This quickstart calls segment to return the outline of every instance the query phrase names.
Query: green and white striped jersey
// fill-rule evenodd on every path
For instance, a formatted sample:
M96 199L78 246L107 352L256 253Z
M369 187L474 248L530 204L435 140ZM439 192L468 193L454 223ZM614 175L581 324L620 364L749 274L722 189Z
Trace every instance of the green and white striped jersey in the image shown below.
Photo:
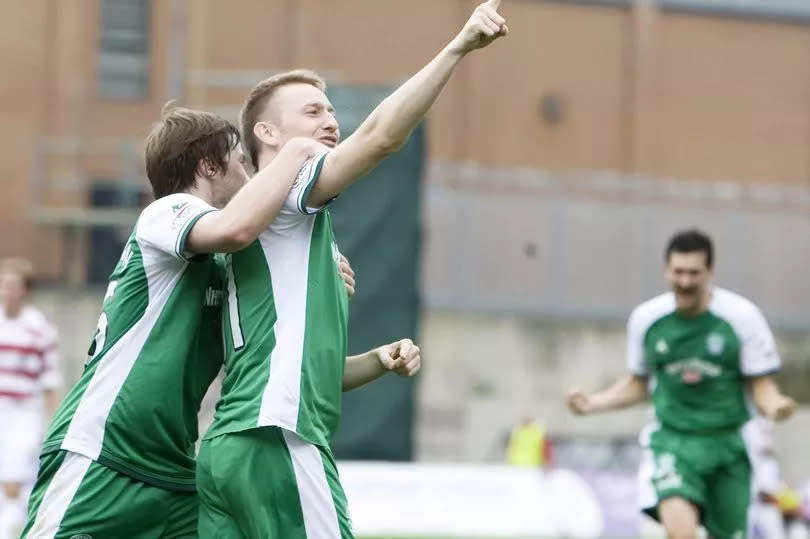
M651 397L657 420L666 427L682 432L701 433L738 428L750 418L750 404L747 396L746 379L776 372L781 365L774 338L763 315L755 305L743 297L724 289L715 288L706 311L696 316L687 317L677 312L674 293L663 294L638 306L631 315L628 324L628 368L635 375L651 378Z
M325 152L307 162L302 169L279 215L270 227L249 247L228 257L223 322L225 341L225 377L213 424L204 438L266 426L276 426L295 432L309 443L326 446L336 430L340 414L342 381L347 347L348 296L338 270L338 253L328 210L306 207L306 200L317 179L326 156Z
M186 194L174 194L155 201L143 210L109 281L98 326L83 373L56 413L45 440L43 452L48 453L62 449L78 453L144 482L172 490L194 490L194 449L198 435L197 416L203 396L221 366L222 350L220 325L223 263L218 264L212 255L192 255L185 251L185 241L192 227L201 216L215 209L199 198Z

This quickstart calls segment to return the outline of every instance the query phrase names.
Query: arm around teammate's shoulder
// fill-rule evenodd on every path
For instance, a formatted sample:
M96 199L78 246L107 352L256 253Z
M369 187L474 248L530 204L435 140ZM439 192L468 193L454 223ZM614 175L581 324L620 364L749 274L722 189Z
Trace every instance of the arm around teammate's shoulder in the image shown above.
M193 227L188 237L186 246L188 250L195 253L232 252L238 251L250 245L261 233L265 231L279 214L304 162L325 149L323 145L311 139L300 137L288 141L275 158L246 184L223 209L203 215Z

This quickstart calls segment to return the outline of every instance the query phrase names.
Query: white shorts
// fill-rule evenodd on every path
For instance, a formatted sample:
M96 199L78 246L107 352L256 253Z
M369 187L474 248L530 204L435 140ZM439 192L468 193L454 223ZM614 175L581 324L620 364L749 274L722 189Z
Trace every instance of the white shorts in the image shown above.
M42 429L43 418L39 407L32 407L32 403L8 398L0 397L0 483L9 482L16 482L27 483L35 478L38 466L38 459L41 448L43 434Z
M744 425L741 431L752 467L753 497L759 493L774 494L778 491L781 485L781 479L779 463L774 452L772 434L772 424L761 417L755 417Z

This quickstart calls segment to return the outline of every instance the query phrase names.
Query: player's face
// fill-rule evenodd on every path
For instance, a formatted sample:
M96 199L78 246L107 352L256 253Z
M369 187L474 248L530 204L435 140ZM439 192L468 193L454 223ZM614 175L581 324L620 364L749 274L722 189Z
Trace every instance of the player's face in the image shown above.
M5 307L15 309L24 303L27 293L24 280L21 274L11 271L5 271L0 274L0 296Z
M331 148L335 147L340 142L340 132L334 109L324 92L309 84L298 83L282 86L276 90L268 107L268 113L275 121L271 120L275 124L279 141L279 147L294 137L307 137L312 138Z
M238 146L230 152L227 170L221 176L216 183L214 206L218 208L223 208L245 184L249 178L245 168L247 160L239 146Z
M694 311L700 308L707 292L712 273L707 264L706 253L701 251L681 253L674 252L669 255L666 271L667 277L675 294L677 308L682 311Z

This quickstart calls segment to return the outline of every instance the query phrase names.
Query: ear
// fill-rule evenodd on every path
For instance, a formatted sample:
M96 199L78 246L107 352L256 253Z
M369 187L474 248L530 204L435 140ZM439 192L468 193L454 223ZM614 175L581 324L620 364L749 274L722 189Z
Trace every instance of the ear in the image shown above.
M264 145L274 146L278 145L278 132L275 125L267 121L261 121L254 124L253 133Z
M196 174L201 177L212 179L215 177L218 172L218 168L212 163L207 159L204 158L199 161L197 168Z

